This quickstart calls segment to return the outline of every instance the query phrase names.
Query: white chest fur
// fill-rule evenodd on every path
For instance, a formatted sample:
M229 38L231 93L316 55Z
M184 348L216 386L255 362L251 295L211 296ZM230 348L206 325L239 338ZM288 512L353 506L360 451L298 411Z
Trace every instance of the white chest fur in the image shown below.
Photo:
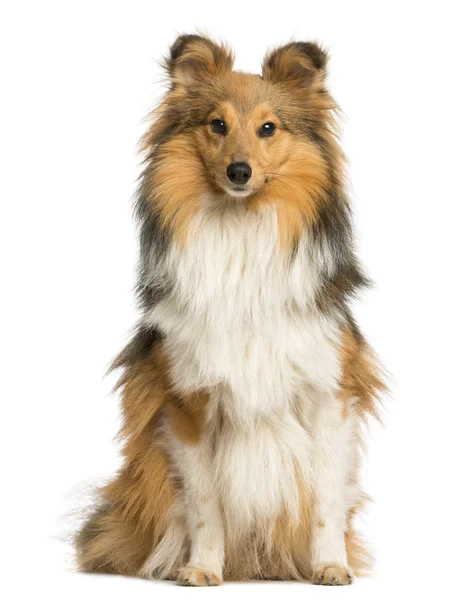
M264 206L257 211L248 211L242 206L223 212L203 210L193 221L187 245L174 242L163 266L165 276L172 281L173 291L146 316L147 321L158 326L165 334L165 345L172 358L174 382L177 388L187 391L197 389L223 387L230 390L232 399L230 410L232 418L240 422L250 422L255 414L272 415L274 410L285 410L305 386L322 389L332 389L338 377L337 326L320 315L312 306L319 277L306 240L301 240L295 258L291 257L279 248L276 210L271 206Z

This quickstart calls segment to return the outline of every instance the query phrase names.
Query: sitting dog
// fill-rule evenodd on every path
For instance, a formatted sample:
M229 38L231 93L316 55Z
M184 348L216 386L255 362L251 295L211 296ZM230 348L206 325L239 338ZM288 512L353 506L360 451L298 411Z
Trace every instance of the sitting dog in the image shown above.
M336 137L336 105L326 88L326 53L314 42L292 42L266 55L261 76L234 71L232 51L205 37L185 34L176 40L165 63L170 85L141 144L146 159L135 206L140 230L140 267L137 287L142 314L131 341L112 364L121 370L124 462L116 478L99 491L100 501L76 537L78 563L81 570L168 579L192 586L219 585L223 580L300 579L323 585L346 585L367 569L368 555L353 527L353 518L366 499L358 484L362 425L368 415L375 415L384 386L375 360L350 311L349 300L368 283L354 252L349 202L345 192L344 158Z

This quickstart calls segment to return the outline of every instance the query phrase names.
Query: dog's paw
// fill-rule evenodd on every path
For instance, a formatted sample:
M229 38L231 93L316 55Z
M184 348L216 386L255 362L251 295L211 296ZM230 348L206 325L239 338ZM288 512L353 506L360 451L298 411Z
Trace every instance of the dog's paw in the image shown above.
M346 585L350 585L354 579L352 570L348 567L339 565L328 564L324 565L320 565L315 568L312 582L316 585L337 586Z
M188 565L179 569L177 579L178 585L199 587L204 586L217 586L222 584L222 578L212 571L201 565Z

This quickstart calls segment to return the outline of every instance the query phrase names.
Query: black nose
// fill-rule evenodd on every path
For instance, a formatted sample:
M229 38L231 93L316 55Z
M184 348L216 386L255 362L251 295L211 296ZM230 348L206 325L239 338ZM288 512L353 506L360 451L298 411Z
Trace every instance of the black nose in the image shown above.
M227 168L227 176L232 183L239 184L245 184L250 178L252 174L252 170L249 164L242 162L235 163L231 163Z

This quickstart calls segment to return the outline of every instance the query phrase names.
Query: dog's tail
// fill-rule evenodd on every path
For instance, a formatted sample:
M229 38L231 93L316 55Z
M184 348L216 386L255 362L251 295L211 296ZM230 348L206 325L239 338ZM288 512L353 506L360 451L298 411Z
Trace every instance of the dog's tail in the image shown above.
M88 518L76 536L75 541L77 566L80 570L88 572L133 575L137 574L148 555L152 550L153 538L152 532L147 531L133 523L124 519L117 511L113 509L104 501Z

